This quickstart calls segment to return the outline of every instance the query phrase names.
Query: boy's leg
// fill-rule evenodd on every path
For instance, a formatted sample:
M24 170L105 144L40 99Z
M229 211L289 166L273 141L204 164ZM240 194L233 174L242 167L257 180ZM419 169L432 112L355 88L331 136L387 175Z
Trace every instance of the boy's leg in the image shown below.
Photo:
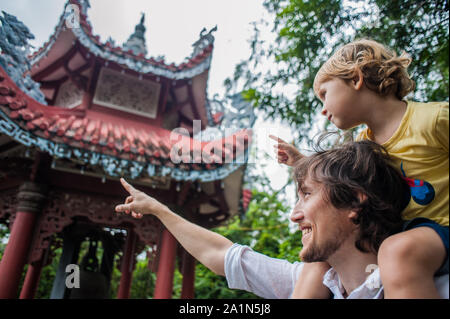
M378 261L381 278L385 292L385 298L440 298L434 282L434 276L436 272L442 265L447 257L447 252L443 242L440 236L433 228L427 227L418 227L394 235L386 239L382 244L379 250L378 257Z
M298 279L295 285L294 290L292 296L293 299L327 299L331 298L331 292L327 287L323 285L323 278L325 274L330 268L329 264L325 262L315 262L313 263L305 263Z

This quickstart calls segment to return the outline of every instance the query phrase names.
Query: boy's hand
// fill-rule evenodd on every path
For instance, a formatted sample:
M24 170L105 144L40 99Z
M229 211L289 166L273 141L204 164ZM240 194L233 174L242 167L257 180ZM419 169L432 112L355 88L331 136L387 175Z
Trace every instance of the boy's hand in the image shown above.
M130 196L127 197L124 204L118 205L115 208L116 212L123 212L127 214L131 213L132 217L137 218L142 218L146 214L156 214L162 211L167 208L167 207L155 199L148 195L143 192L136 189L131 185L125 181L125 179L121 178L120 181L125 189L129 192Z
M293 166L297 161L303 157L303 156L293 145L286 142L280 138L273 135L269 135L270 138L278 142L278 144L274 145L275 151L277 155L278 161L278 163L282 163L287 165L289 166Z

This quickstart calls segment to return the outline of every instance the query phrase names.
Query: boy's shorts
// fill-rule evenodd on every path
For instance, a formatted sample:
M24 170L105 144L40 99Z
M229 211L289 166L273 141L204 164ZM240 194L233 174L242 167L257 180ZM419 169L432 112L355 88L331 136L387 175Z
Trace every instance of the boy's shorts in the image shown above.
M421 217L419 217L405 222L403 226L403 231L407 230L420 227L429 227L436 231L436 232L440 237L444 244L446 251L446 256L445 260L442 265L439 269L435 274L435 276L439 276L450 273L449 272L449 226L443 226L429 219Z

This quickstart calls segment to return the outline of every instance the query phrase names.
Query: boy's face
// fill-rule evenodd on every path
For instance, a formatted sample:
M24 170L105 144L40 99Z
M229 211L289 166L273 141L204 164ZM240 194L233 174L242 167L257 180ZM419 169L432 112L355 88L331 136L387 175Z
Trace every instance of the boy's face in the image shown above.
M330 79L320 83L318 89L317 94L323 104L323 107L321 113L323 115L340 129L349 129L363 123L362 104L359 100L360 97L359 90L355 88L353 81L346 81L336 77Z

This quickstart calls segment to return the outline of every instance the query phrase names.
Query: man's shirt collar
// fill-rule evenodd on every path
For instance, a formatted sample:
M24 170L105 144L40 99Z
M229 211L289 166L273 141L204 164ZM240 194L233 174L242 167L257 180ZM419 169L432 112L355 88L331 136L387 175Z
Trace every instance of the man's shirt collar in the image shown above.
M384 296L383 286L382 285L378 268L376 268L367 278L364 283L355 289L348 295L347 299L382 299ZM325 274L323 280L323 284L330 289L334 296L334 299L344 299L345 290L341 282L337 273L334 268L330 268Z

